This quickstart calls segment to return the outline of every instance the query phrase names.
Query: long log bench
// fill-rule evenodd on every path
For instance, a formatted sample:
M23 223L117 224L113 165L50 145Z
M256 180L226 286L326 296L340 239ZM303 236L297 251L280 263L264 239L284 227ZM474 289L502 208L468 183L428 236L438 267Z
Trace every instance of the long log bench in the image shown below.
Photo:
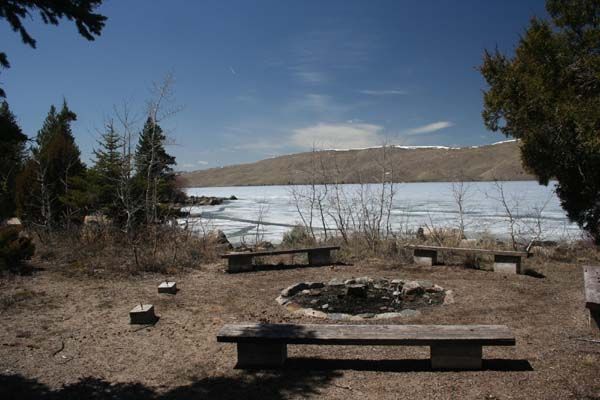
M494 257L494 263L493 268L495 272L518 274L522 274L522 258L526 258L531 255L526 251L493 250L485 249L458 247L433 246L429 245L410 245L407 247L413 249L413 259L415 263L420 265L431 266L436 264L438 259L438 252L444 251L451 252L457 252L469 254L492 254Z
M514 346L516 341L514 336L508 327L501 325L323 325L259 324L224 325L216 337L218 342L237 343L238 368L246 369L257 368L274 368L283 366L287 357L287 344L322 345L382 345L431 346L431 366L435 369L482 369L482 346Z
M585 298L587 308L589 312L589 317L591 330L597 333L600 333L600 266L583 266L584 276Z
M240 272L253 270L254 266L253 261L254 257L279 255L301 253L307 253L308 257L308 261L311 266L319 266L331 264L331 251L340 249L340 246L324 246L320 247L294 249L265 251L247 252L233 252L221 255L221 258L228 259L228 265L227 272Z

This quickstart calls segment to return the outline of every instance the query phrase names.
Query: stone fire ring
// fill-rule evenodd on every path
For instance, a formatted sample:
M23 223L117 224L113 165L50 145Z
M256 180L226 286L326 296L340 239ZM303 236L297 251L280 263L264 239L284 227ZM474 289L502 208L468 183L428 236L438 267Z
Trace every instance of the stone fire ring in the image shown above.
M385 319L417 316L421 314L420 310L406 309L399 312L370 313L368 316L362 315L355 315L343 313L329 313L311 308L305 308L292 300L293 296L304 291L308 291L312 289L321 289L327 285L332 286L352 286L358 284L372 283L377 281L382 282L386 282L397 287L412 288L421 288L426 292L445 292L443 305L454 304L454 294L452 290L444 290L444 288L427 281L418 280L413 281L398 279L389 280L384 278L378 279L367 277L345 280L333 279L327 283L317 282L303 282L292 285L282 290L280 295L275 299L278 303L294 314L323 319L340 320L361 321L367 319L374 319L378 320Z

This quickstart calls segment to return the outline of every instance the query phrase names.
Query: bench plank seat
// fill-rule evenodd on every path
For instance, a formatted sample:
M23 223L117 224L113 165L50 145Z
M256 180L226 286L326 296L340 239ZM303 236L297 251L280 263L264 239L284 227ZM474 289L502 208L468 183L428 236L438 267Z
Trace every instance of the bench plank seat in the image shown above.
M461 247L452 247L425 245L408 245L407 247L413 249L413 259L415 263L421 265L432 266L436 264L438 259L438 252L444 251L453 252L458 252L476 254L492 254L494 257L494 272L520 274L521 268L522 258L526 258L531 255L526 251L496 250Z
M321 247L304 248L296 249L274 250L263 251L249 252L232 252L221 255L221 258L228 258L240 256L246 256L250 255L255 257L262 256L267 256L288 254L301 253L324 250L339 250L341 246L323 246Z
M591 330L600 334L600 266L583 266L584 278L584 286L586 307L589 311L589 319Z
M482 346L514 346L516 341L514 336L508 327L501 325L343 325L313 324L302 325L288 324L238 324L223 326L217 336L217 342L238 343L238 368L269 368L283 366L287 357L287 344L324 345L384 345L431 346L431 361L433 369L480 369L482 364Z
M316 324L311 325L275 324L242 324L238 325L225 325L216 338L220 342L284 343L291 344L357 345L403 345L426 346L443 342L452 343L467 341L473 344L503 346L511 346L515 344L515 338L508 327L500 325L338 325Z
M529 253L525 251L498 250L461 247L448 247L444 246L422 245L408 245L407 247L414 249L441 251L463 252L468 253L477 253L498 255L502 255L520 257L528 257Z
M254 257L268 256L301 253L307 253L309 264L315 266L327 265L331 264L331 251L340 249L340 246L322 246L320 247L294 249L274 250L250 252L233 252L221 255L221 258L228 259L228 272L238 272L253 270L253 261Z

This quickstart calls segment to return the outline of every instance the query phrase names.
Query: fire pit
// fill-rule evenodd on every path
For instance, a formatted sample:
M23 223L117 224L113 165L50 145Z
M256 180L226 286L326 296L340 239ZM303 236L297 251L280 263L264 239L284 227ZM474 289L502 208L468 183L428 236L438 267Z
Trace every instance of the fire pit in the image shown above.
M453 293L429 281L362 277L344 280L334 279L326 283L318 282L302 282L291 286L283 290L277 300L279 304L283 305L289 310L296 313L319 318L361 320L370 318L379 319L414 316L419 315L421 309L447 304L453 302Z

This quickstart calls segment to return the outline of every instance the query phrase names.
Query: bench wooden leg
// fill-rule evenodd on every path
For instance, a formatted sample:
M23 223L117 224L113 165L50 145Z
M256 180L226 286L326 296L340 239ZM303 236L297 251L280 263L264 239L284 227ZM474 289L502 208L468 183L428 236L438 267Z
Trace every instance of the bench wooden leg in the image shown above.
M330 265L331 263L331 259L330 250L314 250L308 252L308 261L311 266L315 266Z
M413 259L415 264L426 266L432 266L437 264L437 251L433 250L414 249Z
M516 256L498 255L494 255L494 272L513 274L521 274L521 257Z
M482 368L482 345L456 344L458 345L431 345L431 365L433 369L456 370L477 370Z
M253 262L253 256L249 255L239 256L229 257L228 262L228 267L227 272L238 272L251 271L253 268L252 260Z
M595 333L600 334L600 309L589 309L589 319L590 327L593 333Z
M287 358L287 344L266 344L244 343L237 343L238 362L236 368L244 369L261 368L277 368L283 366Z

